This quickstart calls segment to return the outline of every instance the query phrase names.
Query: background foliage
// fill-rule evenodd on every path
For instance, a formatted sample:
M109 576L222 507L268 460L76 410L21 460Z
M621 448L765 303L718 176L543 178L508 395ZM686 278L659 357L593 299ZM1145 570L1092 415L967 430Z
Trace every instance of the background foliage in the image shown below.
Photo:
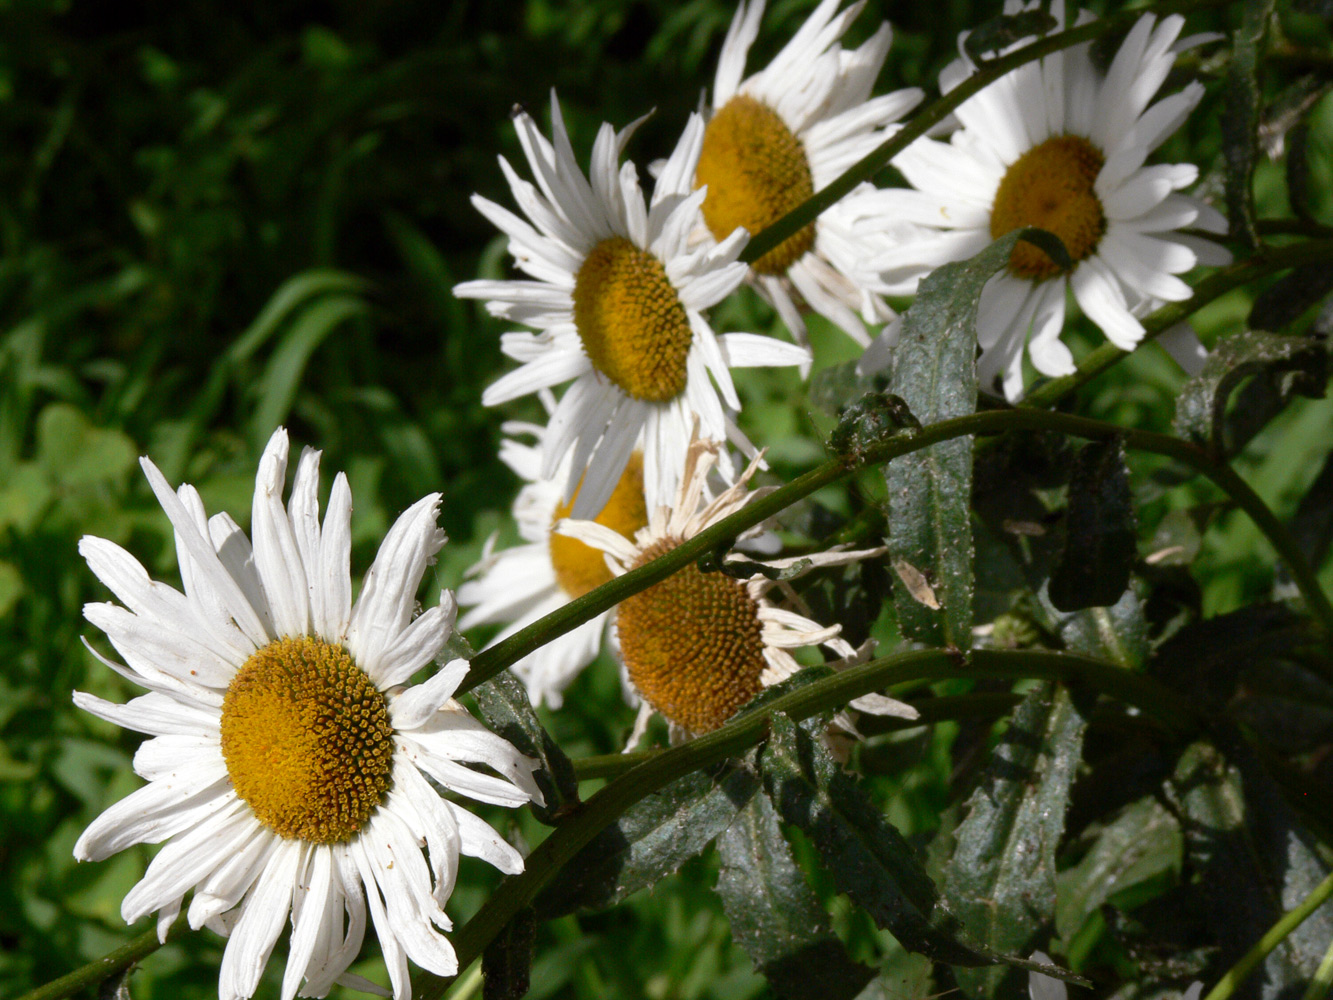
M75 551L83 533L126 544L157 574L175 574L168 528L134 461L150 453L170 480L196 483L210 510L228 509L245 523L257 454L276 423L325 451L325 469L347 469L354 494L354 570L363 570L391 517L426 491L444 491L442 523L451 536L429 594L456 585L492 530L512 540L506 513L517 484L496 458L501 415L480 407L481 389L503 369L496 324L448 292L457 280L503 273L503 244L467 200L474 191L507 204L496 154L521 159L507 116L516 101L544 115L550 87L558 89L578 149L586 149L600 120L622 124L656 107L629 153L641 166L666 153L709 78L733 6L721 0L470 3L71 4L66 0L0 1L0 768L0 993L15 994L99 955L127 938L118 903L148 860L145 848L78 867L70 847L91 818L137 785L129 764L139 738L72 709L72 688L123 701L133 692L81 648L83 602L105 599ZM1210 708L1264 734L1275 757L1266 772L1248 748L1224 759L1206 744L1179 758L1132 716L1090 717L1066 830L1047 846L1060 874L1052 949L1100 983L1193 979L1237 947L1215 913L1275 877L1286 904L1321 866L1313 840L1296 833L1271 774L1302 795L1300 819L1321 838L1333 831L1327 750L1333 718L1327 651L1271 600L1291 594L1258 530L1210 489L1158 457L1131 454L1138 601L1096 613L1140 618L1166 669ZM767 989L724 918L729 888L746 877L741 833L613 910L563 915L539 929L531 997L746 998ZM945 866L968 797L997 778L985 769L1006 699L988 716L873 737L856 755L877 809L921 849L951 896L978 875ZM1312 107L1300 136L1309 220L1333 225L1333 101L1317 99L1329 78L1329 31L1315 10L1279 9L1289 59L1274 58L1260 95L1269 132L1254 174L1259 219L1291 214L1286 107ZM1294 515L1329 587L1331 405L1300 397L1239 448L1235 466L1283 519ZM832 374L856 349L814 319L816 389L809 393L792 372L739 372L743 427L769 451L781 480L818 463L847 388ZM977 467L978 619L1019 636L1088 626L1014 601L1023 580L1001 549L1043 544L1006 534L985 512L1018 466L1030 473L1045 504L1032 517L1053 528L1065 494L1056 476L1043 494L1042 466L1067 456L1030 454ZM887 17L898 34L879 88L931 84L962 31L997 13L996 4L954 0L946 4L882 3L852 29L854 42ZM815 849L797 833L794 850L853 960L881 968L867 995L907 998L932 992L929 961L905 953L812 862ZM1131 427L1168 431L1185 377L1154 344L1080 392L1076 411ZM571 757L618 751L631 722L613 666L604 660L577 682L560 714L541 716ZM161 950L132 979L136 998L203 996L213 993L221 942L207 933ZM1201 164L1204 190L1223 191L1223 57L1190 66L1210 92L1162 158ZM825 579L811 604L838 605L851 637L892 637L887 578L870 569L850 593ZM825 491L787 517L795 536L818 536L886 490L873 469L850 488ZM1223 296L1195 317L1206 344L1242 329L1258 288ZM801 22L811 3L775 2L751 58L759 66ZM1227 785L1243 776L1273 799L1264 829L1225 813ZM449 909L459 924L494 885L489 868L466 864ZM778 330L773 316L750 296L724 305L729 329ZM1256 673L1234 650L1257 635L1270 669ZM1032 725L1070 724L1061 710L1033 702ZM1236 11L1193 18L1191 30L1234 27ZM1200 618L1226 615L1232 634L1193 632ZM1268 870L1295 837L1306 859ZM1329 312L1290 317L1326 334ZM355 970L378 977L373 946ZM1011 684L986 681L976 691L1006 696ZM747 820L757 828L778 820L756 808ZM1269 685L1284 669L1306 686ZM1242 387L1233 417L1256 405ZM971 684L945 681L936 693L959 694ZM1320 954L1332 929L1311 932ZM541 836L526 815L521 836Z

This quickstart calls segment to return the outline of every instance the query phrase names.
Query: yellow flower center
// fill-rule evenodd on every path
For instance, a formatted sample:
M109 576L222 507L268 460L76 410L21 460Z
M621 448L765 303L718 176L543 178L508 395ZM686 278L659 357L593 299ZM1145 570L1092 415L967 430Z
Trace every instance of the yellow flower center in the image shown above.
M746 95L736 95L716 113L707 125L696 171L696 187L707 184L708 192L702 209L706 224L716 239L722 241L740 226L754 236L814 195L813 178L802 142L787 126L778 113L764 103ZM751 265L758 274L781 275L814 245L815 231L812 222Z
M573 297L575 323L584 348L593 365L632 398L663 403L678 396L687 383L686 360L693 336L688 317L660 259L619 235L600 241L587 256L577 273Z
M693 734L715 730L762 689L760 676L765 666L758 607L741 582L719 573L704 574L692 563L665 580L623 601L618 608L618 628L622 657L632 683L652 707ZM677 546L679 541L670 537L647 548L634 564L635 569Z
M1064 135L1051 138L1028 151L1009 167L998 188L991 214L991 235L993 240L1023 226L1036 226L1059 235L1075 264L1092 254L1106 230L1106 223L1102 205L1093 188L1105 160L1104 154L1082 136ZM1036 281L1056 276L1062 270L1044 251L1033 245L1022 241L1015 246L1008 266L1014 276Z
M264 826L285 838L328 844L346 840L360 831L391 785L393 735L386 699L341 646L305 636L280 639L255 652L233 678L224 698L221 719L222 751L234 788Z
M549 553L559 586L570 599L575 599L611 580L612 574L606 566L603 553L576 539L552 533L549 539ZM643 453L634 452L606 505L595 519L596 523L606 526L629 538L648 523L643 483ZM569 502L557 505L552 518L552 523L568 516L578 495L577 489Z

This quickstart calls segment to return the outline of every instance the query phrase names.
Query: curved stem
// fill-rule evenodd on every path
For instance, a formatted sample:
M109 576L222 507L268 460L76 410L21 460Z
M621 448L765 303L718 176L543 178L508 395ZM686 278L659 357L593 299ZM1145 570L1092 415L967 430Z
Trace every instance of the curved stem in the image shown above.
M154 926L115 950L61 977L18 997L17 1000L59 1000L87 990L124 971L159 949L163 945ZM185 924L179 919L168 932L168 940L177 936Z
M1228 466L1214 462L1200 447L1169 435L1126 429L1106 422L1025 407L1017 409L981 412L899 432L855 454L836 457L753 502L653 561L619 577L555 611L477 655L460 690L468 690L509 666L527 653L668 576L685 565L734 540L743 531L763 521L801 499L863 467L878 464L945 440L971 435L993 434L1015 429L1048 430L1096 440L1122 435L1128 448L1161 454L1176 459L1208 477L1250 515L1289 569L1312 614L1333 636L1333 608L1295 540L1258 495Z
M747 263L754 262L814 221L822 213L880 170L908 146L944 120L962 103L1002 77L1025 64L1050 54L1127 28L1146 14L1182 13L1226 4L1230 0L1189 0L1161 4L1150 8L1128 11L1043 37L1005 55L985 60L978 71L928 105L892 136L803 203L752 237L739 259Z
M1330 874L1315 890L1293 909L1281 917L1263 936L1221 979L1206 996L1203 1000L1224 1000L1232 995L1238 985L1242 982L1261 964L1268 954L1321 906L1333 893L1333 874Z
M1147 676L1128 672L1117 665L1074 654L1049 651L923 650L900 653L855 666L778 698L761 709L742 714L719 729L673 748L648 755L589 798L569 820L558 827L527 857L524 873L505 879L474 916L452 938L461 971L466 969L515 915L532 902L543 885L589 841L637 801L678 778L733 757L766 738L770 715L781 711L797 721L841 706L858 696L915 680L1026 678L1055 679L1085 683L1102 692L1140 707L1173 732L1190 733L1202 726L1194 704ZM420 994L428 1000L442 996L452 980L430 977Z

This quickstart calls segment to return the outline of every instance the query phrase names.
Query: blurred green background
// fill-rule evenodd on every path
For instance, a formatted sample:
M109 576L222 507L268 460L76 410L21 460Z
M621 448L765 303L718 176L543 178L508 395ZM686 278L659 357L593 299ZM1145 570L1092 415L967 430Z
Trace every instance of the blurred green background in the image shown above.
M141 874L150 851L136 848L102 864L75 865L70 847L93 816L140 784L129 767L138 738L73 709L73 688L124 701L136 692L81 648L83 602L108 598L75 553L79 536L92 533L124 544L159 577L176 580L168 527L137 469L136 456L149 453L171 481L197 484L211 512L226 508L247 524L256 455L277 423L324 452L325 480L346 469L355 495L354 574L360 575L395 513L428 491L444 492L442 522L451 537L424 601L458 582L492 530L513 539L506 513L517 484L495 457L502 416L537 417L531 400L496 413L480 407L481 389L506 367L497 347L501 327L449 293L454 282L508 271L502 242L468 202L473 191L511 205L494 157L522 160L507 117L518 102L545 120L550 88L557 88L578 149L585 152L601 119L620 125L656 107L629 152L641 166L666 154L708 82L733 7L722 0L455 2L112 4L0 0L0 738L0 994L12 995L92 959L137 933L119 920L119 900ZM541 932L532 996L744 997L766 989L728 937L707 857L615 913L565 918ZM887 814L911 836L927 836L960 798L949 786L951 725L905 738L882 738L867 759ZM899 32L879 89L931 82L963 29L998 12L998 3L881 4L852 30L856 42L887 17ZM743 376L743 426L773 453L775 473L786 476L818 462L829 417L814 411L790 371ZM1325 402L1302 404L1252 444L1241 467L1267 498L1288 511L1317 471L1332 412ZM1228 514L1206 540L1196 568L1210 612L1266 595L1274 583L1267 549L1245 520ZM1086 390L1082 411L1136 426L1165 429L1182 376L1152 347ZM571 756L617 751L630 723L613 666L604 660L577 683L551 728ZM213 994L221 941L207 932L161 950L131 980L140 999ZM1164 155L1216 171L1220 144L1205 105ZM814 3L775 2L750 60L755 67L779 49ZM822 887L857 958L869 959L892 943ZM450 910L457 923L481 903L495 873L467 861ZM728 329L776 330L772 315L748 294L721 307L718 320ZM1235 294L1207 309L1198 323L1206 341L1237 326L1249 296ZM1210 495L1195 488L1143 495L1144 538L1167 510ZM1310 142L1327 214L1330 126L1326 100ZM818 369L856 356L850 341L814 322ZM1283 211L1281 168L1265 163L1258 178L1264 213ZM902 955L901 997L921 996L926 964ZM383 981L372 944L357 970ZM263 990L274 996L282 965L275 957Z

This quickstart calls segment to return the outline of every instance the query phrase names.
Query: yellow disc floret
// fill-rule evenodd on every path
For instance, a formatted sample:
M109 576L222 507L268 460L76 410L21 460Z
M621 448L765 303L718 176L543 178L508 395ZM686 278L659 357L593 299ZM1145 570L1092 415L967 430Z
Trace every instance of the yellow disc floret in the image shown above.
M713 117L706 128L696 172L696 187L707 185L708 191L702 210L709 229L719 242L741 226L753 236L813 196L813 178L802 142L771 107L743 93L732 98ZM811 223L751 265L758 274L781 275L814 245L815 229Z
M633 685L652 707L693 734L715 730L762 689L760 677L765 665L758 607L741 582L719 573L703 573L691 563L677 573L622 602L617 613L619 639L624 663ZM632 568L642 565L680 544L677 539L664 539L645 549Z
M324 844L347 840L360 831L391 785L393 734L386 699L341 646L305 636L280 639L255 652L233 678L224 698L221 719L221 748L234 788L264 826L283 837Z
M1020 227L1033 226L1045 229L1060 237L1075 264L1093 253L1106 230L1106 219L1094 186L1105 160L1104 154L1086 139L1069 134L1051 138L1029 150L1008 168L997 190L991 214L991 236L996 239ZM1056 276L1062 269L1042 250L1028 242L1017 243L1010 257L1009 270L1017 277L1037 281Z
M574 538L552 533L549 539L549 553L558 584L570 599L578 598L610 580L612 575L605 563L603 553ZM641 452L634 452L631 457L607 504L595 519L596 523L606 526L629 538L648 523L643 482L643 457ZM569 502L558 504L552 518L552 523L569 516L579 492L577 488Z
M686 360L693 335L687 314L663 264L655 255L639 248L623 236L613 236L600 241L590 252L578 270L572 298L575 323L586 353L593 365L632 398L653 402L664 402L679 396L687 380Z

